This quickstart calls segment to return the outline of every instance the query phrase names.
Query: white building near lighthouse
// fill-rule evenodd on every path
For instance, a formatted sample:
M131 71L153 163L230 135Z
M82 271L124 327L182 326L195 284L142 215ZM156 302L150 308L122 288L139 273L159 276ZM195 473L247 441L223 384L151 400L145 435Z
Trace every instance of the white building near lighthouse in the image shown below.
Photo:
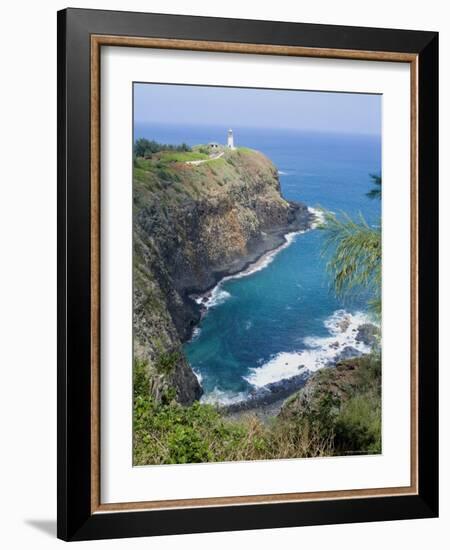
M227 147L231 149L235 149L234 144L233 132L231 128L228 130L227 141Z

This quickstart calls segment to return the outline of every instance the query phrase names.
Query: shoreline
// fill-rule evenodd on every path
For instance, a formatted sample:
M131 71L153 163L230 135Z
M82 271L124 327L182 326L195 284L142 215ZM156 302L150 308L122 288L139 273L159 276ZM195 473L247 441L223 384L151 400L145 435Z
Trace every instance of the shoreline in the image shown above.
M258 243L253 250L244 257L237 260L229 267L213 274L215 282L206 289L186 290L185 297L199 313L199 320L189 328L189 336L183 343L191 342L195 337L198 325L211 307L208 302L224 282L231 279L249 276L267 267L279 252L291 244L296 236L318 227L323 220L321 211L313 208L304 206L299 208L295 219L292 224L264 233L264 239ZM252 413L264 419L277 415L287 398L302 388L313 372L306 370L300 374L277 381L255 389L253 393L241 401L226 405L219 402L215 403L222 415L229 417L238 417L244 414Z
M247 413L254 414L262 418L276 415L286 399L300 390L312 375L319 370L335 367L339 362L364 356L371 353L378 344L379 326L363 312L350 312L341 309L336 311L323 322L329 333L327 336L310 336L305 339L306 348L296 351L278 353L261 366L250 369L251 373L243 378L252 384L252 389L240 398L237 394L235 399L206 399L206 403L216 406L224 416L237 417Z
M189 335L183 343L189 342L194 338L196 329L209 308L207 305L208 300L223 282L231 279L249 276L260 269L251 270L268 259L268 263L260 268L263 269L271 262L271 258L276 256L279 251L290 245L293 240L289 241L290 234L294 237L307 231L315 229L321 223L321 212L311 207L305 207L308 215L303 219L298 216L292 224L272 231L264 233L264 240L257 243L253 251L250 252L244 257L234 261L229 267L217 272L213 276L215 282L204 289L192 289L186 290L185 297L196 308L199 313L199 318L197 322L189 328Z
M308 370L300 374L267 385L257 389L245 399L228 405L219 405L220 412L226 417L237 418L246 414L255 414L262 419L277 415L286 399L304 387L304 386L313 373Z

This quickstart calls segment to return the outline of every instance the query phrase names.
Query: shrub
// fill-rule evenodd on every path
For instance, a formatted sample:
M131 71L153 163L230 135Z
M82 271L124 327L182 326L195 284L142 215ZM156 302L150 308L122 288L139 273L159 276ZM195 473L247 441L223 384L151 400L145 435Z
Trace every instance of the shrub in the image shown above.
M335 430L335 447L337 451L342 450L348 453L354 452L373 453L381 453L381 409L379 399L376 403L371 394L356 396L348 401L343 407L336 421Z
M319 432L324 437L331 437L334 454L369 453L381 453L381 357L375 353L356 359L346 361L342 364L351 364L353 368L350 383L339 382L339 378L333 378L338 371L331 369L324 369L316 375L329 387L323 386L321 398L315 404L314 411L308 410L303 412L302 416L308 420Z
M173 352L166 352L159 355L155 362L155 367L156 371L160 374L167 374L165 375L171 374L174 370L180 358L180 354L177 350Z
M163 151L168 151L187 152L192 150L185 142L180 145L164 144L156 142L155 140L149 140L145 138L140 138L135 141L134 146L134 155L137 157L150 157L154 154Z

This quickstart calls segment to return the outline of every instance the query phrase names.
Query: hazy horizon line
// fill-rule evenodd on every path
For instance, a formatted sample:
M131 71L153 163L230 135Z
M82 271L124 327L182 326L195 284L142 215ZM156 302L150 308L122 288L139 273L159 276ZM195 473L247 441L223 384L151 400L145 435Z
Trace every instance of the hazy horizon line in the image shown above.
M161 126L166 126L183 128L188 127L218 128L221 127L225 129L225 131L230 128L233 129L253 130L281 130L299 133L312 133L330 135L330 134L355 136L382 137L382 132L378 133L362 132L332 130L326 130L311 128L300 128L284 126L275 126L277 127L258 125L237 125L233 124L229 125L218 123L205 124L199 123L188 123L180 124L173 122L160 122L145 120L135 120L133 124L133 134L135 133L136 125L145 124Z

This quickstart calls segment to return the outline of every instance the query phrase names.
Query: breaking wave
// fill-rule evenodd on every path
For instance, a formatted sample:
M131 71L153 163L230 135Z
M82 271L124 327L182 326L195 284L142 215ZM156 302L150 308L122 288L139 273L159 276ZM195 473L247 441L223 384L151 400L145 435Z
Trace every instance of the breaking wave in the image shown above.
M201 373L194 369L192 369L193 372L196 377L199 384L201 385L203 380L203 377Z
M221 284L220 283L209 292L205 295L195 298L195 301L203 306L208 309L215 307L222 304L231 297L231 294L221 288Z
M223 406L226 406L238 403L244 401L248 398L247 392L237 392L225 391L218 389L216 386L212 391L205 394L201 397L200 402L206 404L210 404L215 405L219 404Z
M350 313L345 310L337 310L323 322L328 331L329 335L324 337L317 337L311 336L303 339L304 349L293 352L281 352L275 355L260 367L251 368L249 375L243 378L253 386L259 388L271 383L290 378L306 371L313 372L321 368L325 367L342 358L344 354L353 355L363 354L370 352L370 347L356 339L359 326L365 323L372 322L368 316L362 312Z
M316 220L312 223L311 228L311 229L315 229L316 228L325 222L325 216L323 211L312 207L308 207L309 212L313 214L316 218Z
M223 283L230 280L247 277L264 269L269 265L270 265L278 253L292 244L297 236L305 231L298 231L285 234L285 242L275 249L264 254L257 260L238 273L224 277L212 290L205 294L194 298L195 301L207 309L217 306L223 303L232 296L231 294L222 288Z
M305 233L308 229L288 233L284 235L285 241L278 247L264 254L257 260L249 265L241 271L235 274L226 276L210 291L200 296L194 297L195 302L208 309L220 305L230 298L231 294L222 288L223 283L230 280L244 278L252 275L264 269L270 265L278 254L293 243L298 235ZM316 220L312 223L310 228L314 229L324 221L324 215L322 211L314 208L308 207L309 212L315 216Z

